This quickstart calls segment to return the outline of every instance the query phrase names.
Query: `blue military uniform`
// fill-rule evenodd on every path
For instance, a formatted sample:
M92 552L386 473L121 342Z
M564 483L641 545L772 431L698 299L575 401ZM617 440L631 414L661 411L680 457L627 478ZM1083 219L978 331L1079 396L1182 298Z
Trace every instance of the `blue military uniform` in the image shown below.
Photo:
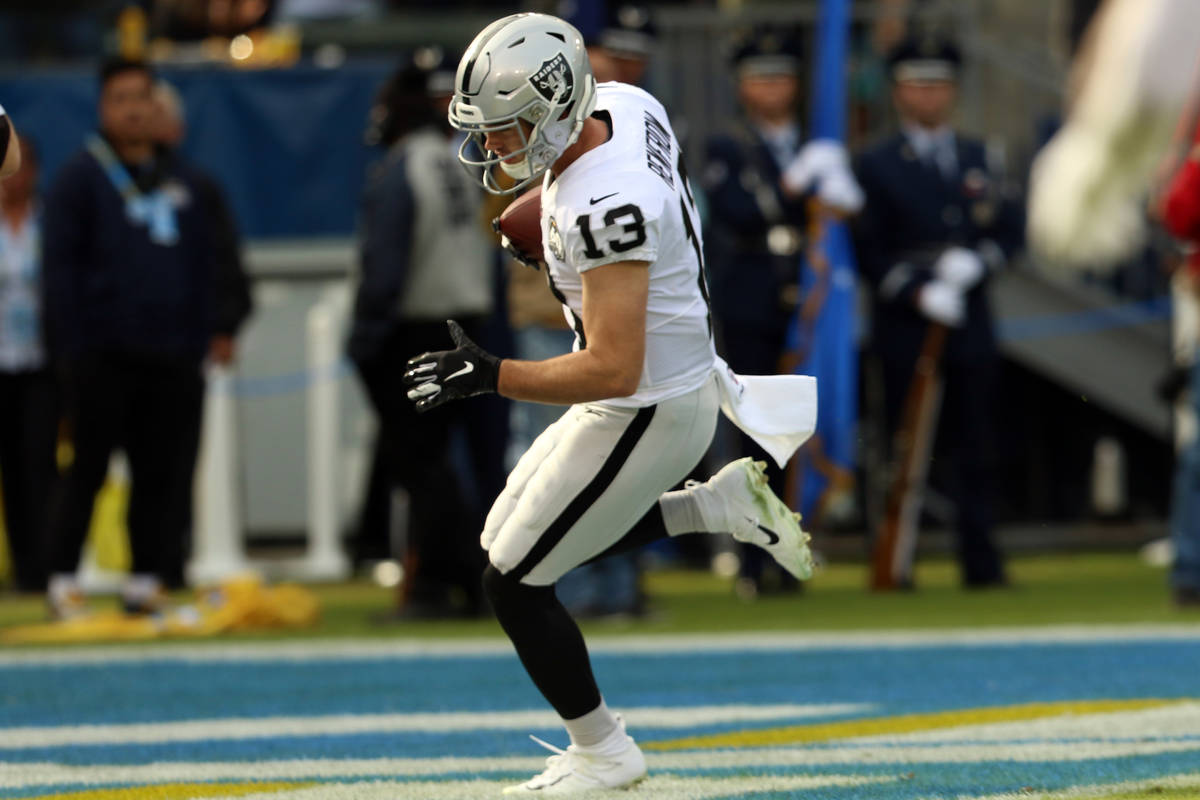
M955 245L974 251L986 267L985 277L964 293L964 324L950 330L942 362L945 392L938 436L938 448L948 451L956 478L948 488L956 501L960 560L964 583L970 587L1004 582L1002 559L991 541L991 483L994 418L992 400L997 378L998 352L988 297L989 274L1001 267L1020 245L1024 223L1020 204L1004 195L997 179L989 169L983 144L947 129L932 133L912 127L879 143L860 154L855 172L867 200L856 224L856 244L861 270L870 285L873 304L872 348L882 364L889 428L894 430L930 320L918 308L919 293L935 278L934 265L940 255ZM894 65L909 59L958 64L957 51L944 42L909 42L902 44L891 60Z
M708 207L708 223L703 236L719 350L731 367L740 374L775 374L786 351L787 332L799 300L798 281L807 216L805 198L790 198L782 191L779 177L803 146L799 124L767 131L759 128L741 118L707 142L703 181ZM736 50L735 65L740 74L795 75L799 68L798 47L794 40L768 32L756 32ZM757 547L745 550L743 574L757 580L764 564ZM742 454L771 462L756 443L742 435ZM773 469L768 473L774 492L784 495L783 473Z

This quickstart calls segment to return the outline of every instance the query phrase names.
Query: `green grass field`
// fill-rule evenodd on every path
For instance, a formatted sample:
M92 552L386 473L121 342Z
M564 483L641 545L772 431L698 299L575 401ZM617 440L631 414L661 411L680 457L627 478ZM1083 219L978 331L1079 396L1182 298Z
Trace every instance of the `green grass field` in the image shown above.
M968 592L958 587L956 566L949 560L927 560L918 565L916 591L876 594L866 590L866 566L859 564L834 564L821 571L801 594L765 597L749 603L735 598L731 582L704 572L666 570L646 574L646 585L651 598L650 613L642 620L603 620L583 623L588 633L684 633L740 631L815 631L953 628L1022 625L1200 622L1200 610L1179 610L1171 604L1163 569L1146 566L1132 553L1028 555L1010 560L1011 588ZM316 627L297 632L245 634L238 638L271 638L297 636L447 637L501 635L494 620L379 622L377 618L393 605L393 592L364 581L312 586L322 602L322 619ZM44 604L39 597L9 595L0 599L0 626L38 622L45 618ZM181 592L176 599L185 603L190 595Z

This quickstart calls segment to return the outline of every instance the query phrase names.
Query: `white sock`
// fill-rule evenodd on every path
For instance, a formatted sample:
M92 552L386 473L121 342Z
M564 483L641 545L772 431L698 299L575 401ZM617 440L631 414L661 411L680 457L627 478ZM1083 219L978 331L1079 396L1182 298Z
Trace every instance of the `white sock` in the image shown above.
M704 512L710 493L704 483L683 489L664 493L659 499L666 529L670 537L688 533L701 533L716 532L706 520Z
M569 734L572 743L578 747L596 749L613 736L614 732L620 732L620 726L617 719L602 699L600 705L595 709L577 718L569 720L564 719L563 723Z

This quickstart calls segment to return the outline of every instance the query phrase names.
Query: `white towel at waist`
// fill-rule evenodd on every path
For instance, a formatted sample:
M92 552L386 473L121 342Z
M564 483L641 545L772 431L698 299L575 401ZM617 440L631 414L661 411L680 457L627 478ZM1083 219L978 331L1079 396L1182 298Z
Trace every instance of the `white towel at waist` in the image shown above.
M721 392L721 409L725 416L763 448L783 468L791 456L815 431L817 416L817 382L814 377L802 375L785 375L747 376L737 375L719 355L714 365L718 375Z

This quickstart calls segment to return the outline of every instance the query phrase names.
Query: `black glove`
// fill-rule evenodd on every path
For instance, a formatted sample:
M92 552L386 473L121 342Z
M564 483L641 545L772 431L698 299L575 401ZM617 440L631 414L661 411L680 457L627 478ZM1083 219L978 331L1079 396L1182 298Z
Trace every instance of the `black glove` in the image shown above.
M408 399L414 402L417 412L424 412L452 400L493 392L497 390L500 359L485 351L468 338L459 324L453 320L448 320L447 324L456 349L447 351L427 352L410 359L403 377L404 382L412 387L407 394Z

